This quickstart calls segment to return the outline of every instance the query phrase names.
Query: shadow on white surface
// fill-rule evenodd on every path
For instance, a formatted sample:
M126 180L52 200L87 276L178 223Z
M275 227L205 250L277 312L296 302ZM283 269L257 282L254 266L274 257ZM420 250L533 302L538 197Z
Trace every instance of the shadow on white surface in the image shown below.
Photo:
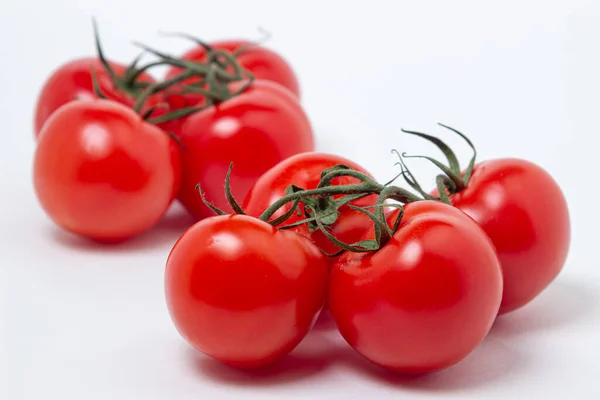
M254 371L240 371L223 365L190 349L189 354L192 364L199 374L217 382L247 386L264 386L293 384L299 380L304 380L333 367L339 367L350 371L358 377L393 387L420 392L442 392L468 390L491 385L507 380L511 376L523 376L536 364L528 362L528 357L522 351L526 334L565 328L585 317L595 309L594 294L590 288L571 280L559 279L540 297L520 311L502 317L497 321L489 335L475 351L457 365L442 371L423 376L404 376L386 370L369 362L349 347L335 330L335 324L328 311L322 315L311 332L296 350L279 363L271 367Z
M228 367L192 349L189 349L189 357L194 368L204 377L221 383L248 386L284 386L288 384L295 384L300 381L321 373L335 362L335 357L332 357L331 351L336 348L336 342L327 335L312 331L295 350L277 364L256 370L240 370Z
M583 284L584 282L576 281L563 277L559 277L537 298L523 308L502 316L497 319L492 329L491 335L505 339L511 339L517 336L531 334L543 331L559 330L577 322L591 314L597 309L599 296L594 292L592 288Z
M489 385L495 381L501 381L509 375L522 373L527 367L526 362L516 349L507 345L503 341L487 338L477 349L461 362L445 370L425 375L409 376L398 374L384 369L369 362L348 347L339 353L339 361L342 362L360 376L369 379L374 380L379 383L404 389L419 391L436 391L447 392L455 390L465 390Z
M51 226L46 234L56 243L62 246L79 251L92 252L98 251L131 252L137 252L142 250L154 248L158 246L173 245L177 240L195 221L179 204L173 206L165 215L154 227L140 235L129 240L112 244L105 244L96 242L67 232L55 226Z

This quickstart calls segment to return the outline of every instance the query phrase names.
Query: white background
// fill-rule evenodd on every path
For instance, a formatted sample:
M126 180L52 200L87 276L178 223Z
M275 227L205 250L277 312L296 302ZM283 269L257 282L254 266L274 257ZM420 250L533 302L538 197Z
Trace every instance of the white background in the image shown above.
M597 0L531 1L304 1L4 0L0 6L0 250L0 399L58 399L65 400L291 398L343 399L497 398L501 399L600 398L600 262L598 236L600 101L600 8ZM169 249L189 221L176 208L153 232L118 247L100 247L58 231L40 210L31 187L31 168L33 153L32 112L38 90L53 68L72 58L93 53L90 16L97 16L106 51L112 59L129 61L137 51L128 42L134 38L178 54L189 46L185 41L158 37L157 31L186 31L210 40L235 37L256 38L259 24L274 34L268 45L286 57L302 79L303 103L315 127L319 150L338 153L361 163L382 180L395 175L393 147L415 153L432 149L399 133L401 127L437 132L458 148L462 160L469 159L468 147L434 125L438 120L464 131L476 142L482 159L509 156L528 158L550 171L565 191L571 209L573 231L571 252L563 273L547 291L525 309L500 319L486 341L467 360L442 373L414 379L397 378L372 367L355 355L327 324L317 327L291 356L273 371L249 375L224 368L189 349L172 326L163 300L163 268ZM425 164L418 164L426 178L434 171Z

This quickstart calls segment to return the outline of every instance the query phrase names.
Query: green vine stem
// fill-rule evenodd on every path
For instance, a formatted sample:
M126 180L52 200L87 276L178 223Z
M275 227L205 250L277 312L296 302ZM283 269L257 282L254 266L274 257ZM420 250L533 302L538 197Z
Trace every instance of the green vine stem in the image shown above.
M400 160L398 164L401 166L405 180L409 186L421 194L426 199L431 199L440 200L450 205L449 196L464 190L467 186L471 177L476 160L477 152L475 147L470 139L462 133L455 129L443 124L437 123L442 127L452 131L465 140L472 150L473 154L465 171L462 173L459 161L454 152L445 142L434 136L419 132L402 129L402 132L416 136L426 140L434 144L444 155L447 161L447 165L429 156L400 154L396 152ZM408 168L404 160L406 158L422 158L431 162L443 172L436 177L436 185L440 197L436 198L425 193Z
M317 188L308 190L292 185L287 188L286 195L277 200L260 215L259 219L281 229L288 229L308 223L312 230L319 230L334 244L341 250L327 256L335 256L344 251L361 252L376 251L387 243L399 227L403 212L402 204L424 199L400 187L389 184L384 185L380 184L365 174L343 165L340 165L324 170ZM329 232L329 228L339 217L339 208L346 204L352 209L364 214L374 222L375 239L350 244L343 242L336 238ZM246 214L233 197L230 186L230 179L233 163L231 163L227 172L225 183L225 197L236 214ZM360 207L350 204L353 200L373 194L379 195L374 205L366 207ZM383 210L387 207L401 209L392 227L388 226L387 217ZM342 176L356 178L360 183L341 185L332 185L332 180ZM202 201L214 212L219 215L223 215L227 213L216 207L206 200L201 187L197 185ZM282 225L296 213L307 217L287 225ZM292 207L279 217L272 218L281 208L286 206L292 202ZM389 203L388 200L393 200L398 203ZM373 213L368 208L375 208ZM303 205L302 210L299 203Z
M204 63L179 59L139 43L135 44L157 57L159 61L148 64L149 66L168 65L174 66L184 69L181 73L168 80L148 86L138 98L136 109L140 110L147 99L156 92L167 91L173 94L179 94L194 93L203 95L206 101L203 106L197 106L180 109L147 121L154 124L179 119L225 101L242 93L252 84L255 78L253 74L243 68L232 55L224 51L210 49L208 62ZM228 88L228 83L244 81L238 89L232 92ZM203 43L198 39L193 38L196 43ZM139 69L144 70L148 66L144 66ZM228 72L231 66L232 74ZM174 86L180 90L173 90Z
M199 39L183 33L170 34L191 40L205 48L208 56L206 62L189 61L177 58L140 43L133 43L143 50L128 66L122 74L117 74L106 57L101 43L97 21L92 18L95 44L97 56L103 68L109 76L115 89L135 99L134 109L139 113L144 112L143 118L150 123L156 124L184 117L236 96L246 90L254 82L254 75L240 65L234 54L226 51L214 49ZM152 119L152 112L145 111L144 106L150 97L161 92L167 92L183 95L189 93L201 94L206 100L204 106L187 107L169 112ZM155 83L140 81L142 75L152 69L164 65L176 66L183 69L182 73L164 81ZM143 65L139 65L142 58L145 54L151 54L159 58ZM228 90L228 84L239 81L243 82L236 91ZM96 73L93 74L94 88L97 94L101 97Z

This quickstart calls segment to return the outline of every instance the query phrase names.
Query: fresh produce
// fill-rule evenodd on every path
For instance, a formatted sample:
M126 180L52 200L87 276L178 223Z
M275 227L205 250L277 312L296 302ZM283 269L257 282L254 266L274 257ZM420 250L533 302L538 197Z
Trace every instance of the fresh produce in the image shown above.
M236 166L231 177L233 194L236 198L243 199L249 190L262 174L278 163L293 155L314 150L314 139L309 121L298 102L284 89L272 82L256 80L243 92L215 106L204 109L186 118L177 133L185 149L182 153L182 184L178 199L198 219L205 218L213 213L203 204L194 187L199 183L205 191L207 199L215 203L217 207L231 210L222 195L223 187L223 178L231 161ZM244 83L236 83L229 85L234 92Z
M172 139L158 128L145 122L130 108L109 100L73 101L57 110L44 125L40 135L34 161L34 186L41 205L53 221L66 230L102 242L117 242L134 236L145 231L160 219L170 204L179 182L180 167L178 153L172 150Z
M394 372L414 375L443 370L463 360L484 340L498 315L521 308L541 293L562 270L569 249L570 227L568 208L561 189L545 170L527 161L510 158L477 162L473 142L449 126L473 148L474 154L464 171L451 148L437 137L414 131L403 131L434 143L446 157L447 165L428 156L410 156L398 153L401 173L388 183L379 183L361 165L337 155L315 152L311 122L302 108L297 78L283 57L257 44L245 41L204 42L184 33L175 35L195 41L196 47L178 58L136 42L144 53L128 64L106 58L95 30L97 56L78 59L62 65L51 75L38 96L34 120L37 143L33 169L34 188L42 208L57 225L70 232L103 243L117 243L147 231L159 221L175 198L199 221L185 231L173 247L166 262L164 288L168 311L177 330L193 348L233 368L252 369L273 365L292 351L306 336L326 305L345 342L368 361ZM442 170L432 191L425 191L406 164L410 157L426 158ZM156 81L150 73L161 67L169 68L164 79ZM412 191L395 183L401 176Z
M441 194L444 201L458 208L476 221L491 239L496 249L502 268L504 280L504 289L500 313L503 314L520 308L532 300L556 278L565 263L570 243L570 224L567 204L561 189L549 174L540 167L528 161L511 158L484 161L476 164L476 152L465 171L461 172L457 158L450 148L437 138L418 132L404 131L422 137L435 143L446 155L449 165L445 166L438 162L445 175L438 178L438 189L431 194L437 197Z
M327 286L327 266L319 250L306 238L293 232L282 231L256 218L240 215L227 215L204 219L187 231L174 246L167 261L165 281L167 304L175 325L182 336L195 348L224 363L239 368L254 368L268 365L280 359L297 346L309 331L323 305Z
M257 180L244 201L243 208L247 214L258 217L261 213L275 202L286 195L286 191L291 184L304 189L316 189L321 180L322 172L339 165L345 165L370 177L369 173L358 165L351 161L335 155L316 152L308 152L289 157L266 172ZM351 243L360 241L367 230L372 226L373 222L361 212L351 208L347 204L335 209L340 214L335 216L335 222L328 224L332 235L344 242ZM332 254L337 252L341 249L330 240L313 224L308 223L295 226L293 230L310 238L321 249L327 253ZM363 207L375 204L377 197L373 195L356 199L348 204ZM347 176L342 176L331 179L330 185L346 185L361 182L355 178ZM291 208L293 204L289 203L274 214L273 218L280 217ZM303 219L302 215L294 214L285 222L290 225ZM331 206L335 206L335 200L340 200L340 196L333 196ZM328 262L333 263L336 258L328 257Z
M57 182L70 171L77 171L96 157L81 146L78 157L61 152L61 169L53 164L49 171L37 172L40 201L53 220L66 229L97 240L116 241L132 236L153 225L164 212L162 197L155 186L164 184L172 199L177 195L185 207L200 220L211 212L199 199L194 187L199 183L205 186L208 198L219 198L222 190L221 180L231 160L238 165L232 178L236 196L243 198L250 187L263 172L287 157L298 153L313 150L314 146L311 126L297 98L287 89L272 81L258 80L241 66L232 53L222 50L211 50L206 62L177 59L140 44L146 53L153 54L157 59L142 65L138 56L127 68L104 57L96 29L97 58L88 58L69 63L58 69L45 84L39 96L36 112L36 134L64 130L52 136L61 137L70 134L74 140L85 133L87 140L106 141L106 137L120 138L117 147L109 151L121 152L120 146L127 147L129 171L147 171L146 160L136 155L146 149L144 132L162 133L162 140L168 142L170 157L168 168L159 156L152 168L166 168L160 174L155 170L151 175L171 177L136 185L141 189L123 194L122 210L103 200L107 194L117 196L119 186L114 179L122 179L112 166L98 162L92 167L94 175L104 177L93 185L85 182L85 195L69 193L70 199L60 205L61 195L47 194L57 186L77 186L85 181L75 174L62 183ZM51 116L60 115L64 106L73 103L93 102L98 99L121 105L138 114L126 127L120 125L121 117L102 120L101 128L90 128L99 114L93 111L91 122L87 122L85 106L77 107L81 116L77 122L67 128L63 118L50 124ZM60 139L54 138L36 156L36 164L43 168L53 161ZM254 66L260 53L272 60L278 59L274 53L248 45L238 51ZM178 69L178 73L157 83L147 72L164 64ZM98 213L88 209L96 202L81 204L88 196L103 204ZM141 204L126 218L119 218L124 209L132 206L130 199ZM128 129L140 138L131 138L131 144L121 143L124 131ZM197 96L193 105L186 104L187 96ZM250 152L259 152L260 156L249 156ZM227 202L219 202L220 206L227 207ZM124 171L125 178L133 173ZM41 128L49 123L48 129Z
M359 353L370 361L391 370L408 374L419 374L431 372L451 366L464 358L485 338L495 319L500 305L502 290L502 275L491 241L477 224L464 214L450 206L432 201L420 201L406 205L399 229L381 249L373 253L344 253L331 270L328 303L329 309L343 337ZM399 211L395 211L392 217L397 217Z

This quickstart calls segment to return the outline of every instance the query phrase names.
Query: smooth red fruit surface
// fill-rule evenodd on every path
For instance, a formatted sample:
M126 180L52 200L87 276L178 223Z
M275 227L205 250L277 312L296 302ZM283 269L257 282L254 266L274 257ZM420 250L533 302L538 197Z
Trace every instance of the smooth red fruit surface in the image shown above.
M178 134L185 147L182 153L182 183L178 198L185 207L198 219L213 215L209 208L204 205L195 186L200 184L208 200L223 210L231 210L224 196L224 181L230 162L234 164L231 180L231 187L234 195L241 203L251 187L262 174L281 161L293 155L314 150L314 141L311 126L301 106L285 88L267 81L255 81L245 92L218 105L201 111L186 118L181 125Z
M38 198L45 211L58 225L71 232L103 242L115 242L131 237L146 230L159 220L172 201L180 172L177 153L173 151L172 140L160 129L143 121L134 111L120 104L105 99L82 102L72 102L60 108L49 118L40 135L34 162L34 183Z
M555 279L561 270L566 260L570 242L570 222L567 204L561 189L547 172L535 164L520 159L497 159L476 164L466 189L449 197L451 203L475 220L493 241L503 270L504 282L504 291L500 314L518 309L532 300Z
M371 362L400 373L419 374L431 372L451 366L464 358L485 338L495 319L500 305L502 290L501 270L491 241L474 221L458 210L441 202L421 201L406 205L400 228L386 245L376 253L344 253L332 268L330 278L329 309L346 341L359 353ZM396 210L389 219L398 215Z
M257 80L268 80L279 84L287 88L297 96L300 96L299 84L295 74L288 63L279 55L273 51L263 47L241 40L231 40L212 43L209 45L216 50L223 50L229 52L234 52L243 46L247 46L236 58L239 64L253 74ZM206 62L206 52L203 47L198 46L185 53L181 58L186 60L202 62ZM181 73L181 68L173 67L167 71L165 79L173 78Z
M92 100L98 98L93 87L92 68L95 74L102 93L109 99L131 107L135 106L135 99L128 95L116 89L109 74L105 69L99 59L90 57L75 60L65 64L53 72L44 85L38 97L35 111L34 126L36 137L38 136L46 120L61 106L75 100ZM118 76L122 76L127 67L118 63L108 62ZM161 101L157 95L149 98L145 110ZM144 73L137 79L141 82L153 83L154 79L149 75Z
M317 189L323 170L342 164L370 176L364 168L351 161L336 155L314 152L309 152L296 155L284 160L263 174L251 189L245 199L243 207L247 214L258 217L272 204L285 195L286 188L292 184L305 189ZM374 223L362 213L343 205L339 210L339 218L330 228L333 235L345 243L355 243L362 239L366 232ZM326 238L319 229L311 233L306 224L290 229L296 232L308 237L321 249L330 254L337 252L339 248ZM351 204L363 207L375 204L377 197L372 195L351 202ZM356 178L346 177L340 177L332 180L332 185L343 185L361 183ZM289 203L274 214L272 218L276 218L288 211L293 204ZM291 224L305 218L295 214L283 224ZM327 257L328 262L333 263L336 259Z
M327 287L327 266L318 249L306 238L293 232L278 230L270 225L253 217L238 215L224 215L205 219L195 224L176 243L169 256L166 268L165 289L168 308L177 329L187 342L200 351L228 365L240 368L254 368L268 365L282 358L298 345L311 328L323 305Z

